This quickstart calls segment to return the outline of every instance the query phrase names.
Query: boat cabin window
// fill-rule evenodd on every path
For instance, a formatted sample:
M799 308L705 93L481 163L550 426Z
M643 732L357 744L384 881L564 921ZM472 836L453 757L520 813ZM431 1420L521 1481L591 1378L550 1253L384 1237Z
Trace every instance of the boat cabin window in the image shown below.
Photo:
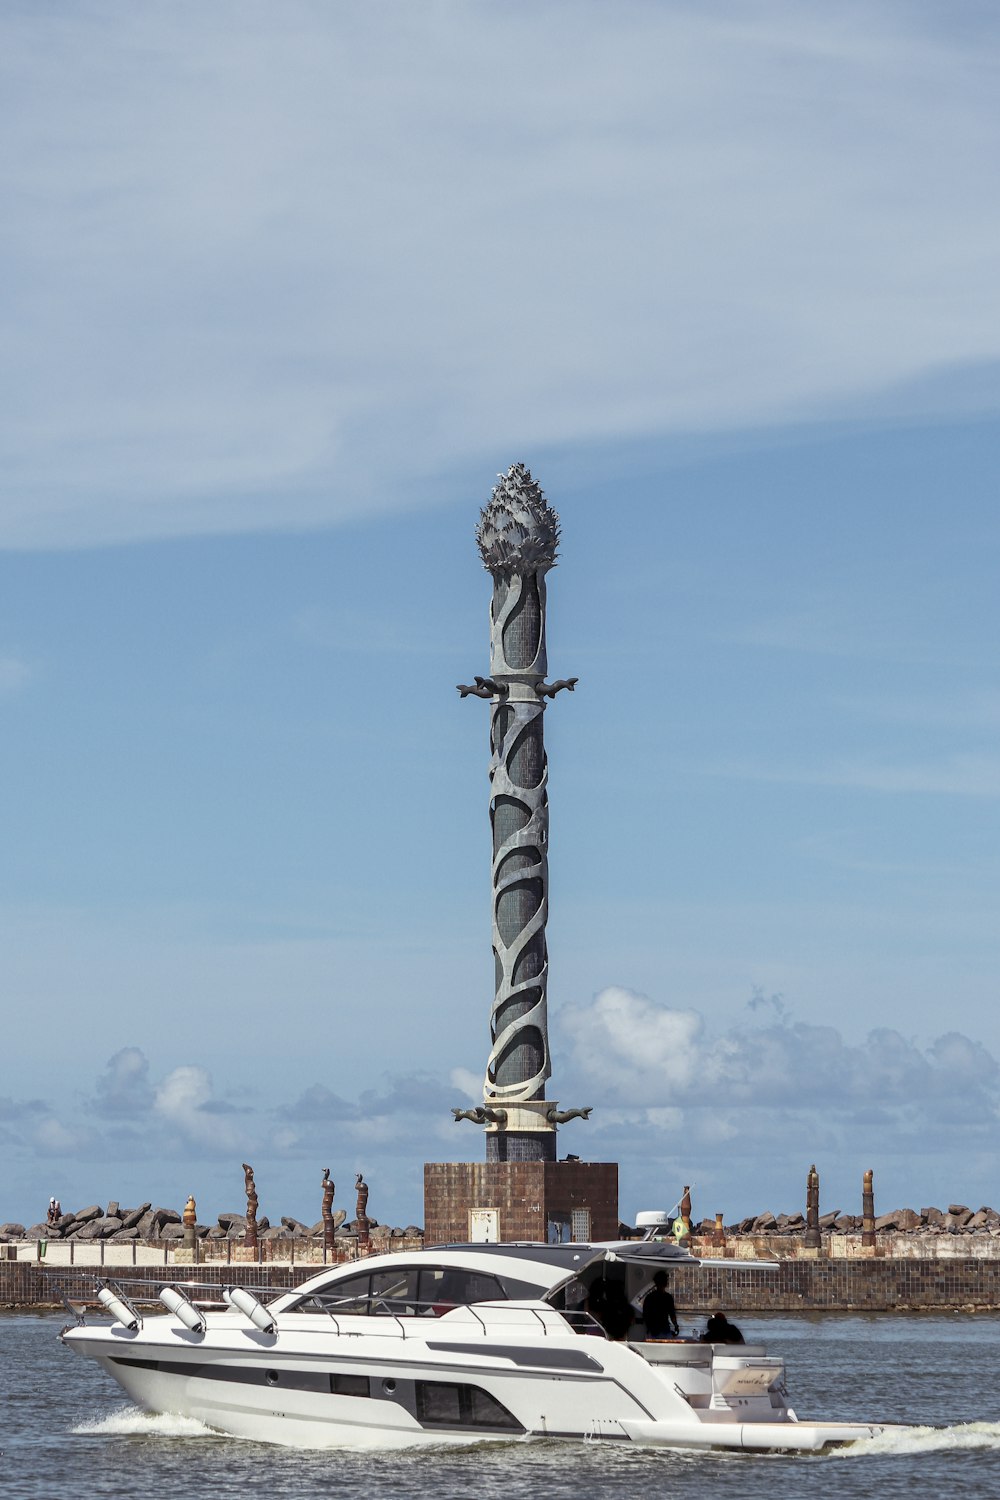
M337 1315L441 1316L452 1308L485 1301L504 1300L507 1294L499 1279L487 1273L448 1267L398 1267L350 1276L319 1289L291 1305L287 1311L331 1313Z
M420 1291L421 1301L431 1304L435 1311L444 1311L456 1306L467 1306L478 1302L504 1300L505 1293L496 1277L482 1272L448 1268L422 1268L420 1275Z
M470 1385L417 1380L415 1388L417 1418L425 1428L437 1426L460 1428L478 1427L488 1429L524 1430L518 1419L493 1396L481 1388Z
M338 1281L336 1284L318 1289L311 1295L292 1304L288 1311L334 1313L338 1315L367 1314L370 1300L370 1273L365 1273Z

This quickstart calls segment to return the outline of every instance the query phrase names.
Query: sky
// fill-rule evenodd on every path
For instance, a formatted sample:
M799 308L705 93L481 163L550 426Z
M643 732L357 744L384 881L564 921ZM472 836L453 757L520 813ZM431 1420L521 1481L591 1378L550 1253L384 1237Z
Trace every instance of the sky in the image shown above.
M488 582L473 534L498 472L524 460L563 519L563 548L549 585L549 672L581 679L546 712L551 804L550 1097L595 1112L560 1131L560 1150L620 1163L622 1217L671 1204L691 1182L696 1215L801 1210L810 1163L820 1168L823 1208L859 1213L862 1171L874 1167L879 1207L1000 1203L996 1148L1000 1107L1000 671L998 665L1000 314L998 11L981 3L680 3L319 3L8 3L0 13L0 453L0 1218L35 1223L53 1192L64 1204L197 1201L202 1219L243 1206L241 1161L254 1163L263 1213L317 1220L325 1165L350 1213L354 1173L364 1170L376 1219L421 1224L422 1161L481 1158L481 1134L449 1113L481 1097L491 995L487 706L454 691L488 666Z

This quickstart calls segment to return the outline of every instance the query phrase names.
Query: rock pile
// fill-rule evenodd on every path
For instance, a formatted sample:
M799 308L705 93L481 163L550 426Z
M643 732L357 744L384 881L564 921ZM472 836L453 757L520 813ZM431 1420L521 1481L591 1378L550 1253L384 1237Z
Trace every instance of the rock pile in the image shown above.
M105 1209L96 1203L74 1213L65 1213L53 1224L42 1222L28 1227L11 1221L0 1224L0 1241L76 1240L83 1242L101 1240L112 1242L182 1241L185 1233L181 1213L171 1208L155 1207L149 1201L133 1209L124 1209L116 1202L109 1202ZM258 1240L323 1240L323 1220L310 1226L286 1215L273 1227L265 1215L257 1220ZM242 1242L246 1232L246 1215L238 1212L219 1213L216 1224L196 1224L195 1233L198 1240ZM423 1230L413 1225L402 1228L392 1228L369 1221L371 1240L385 1240L422 1236ZM338 1241L357 1239L357 1221L347 1223L345 1210L340 1210L333 1216Z
M986 1234L1000 1238L1000 1213L987 1205L975 1211L964 1205L952 1203L945 1211L935 1207L927 1207L920 1210L900 1209L875 1217L876 1232L892 1232L920 1236L935 1236L949 1234ZM726 1236L800 1235L805 1233L805 1219L802 1213L775 1215L769 1211L725 1226ZM820 1216L819 1226L822 1233L860 1233L863 1226L861 1215L842 1214L838 1208ZM694 1232L700 1236L709 1236L715 1227L714 1220L703 1219Z

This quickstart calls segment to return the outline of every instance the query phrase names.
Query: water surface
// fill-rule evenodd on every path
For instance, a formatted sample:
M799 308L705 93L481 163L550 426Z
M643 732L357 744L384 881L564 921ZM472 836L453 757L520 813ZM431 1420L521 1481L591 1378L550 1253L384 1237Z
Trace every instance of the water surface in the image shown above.
M63 1315L0 1315L0 1494L39 1500L170 1495L178 1500L329 1496L361 1500L390 1495L399 1500L461 1500L496 1496L500 1500L644 1500L672 1493L699 1500L802 1500L880 1496L880 1500L911 1499L918 1490L1000 1495L1000 1314L770 1316L739 1319L747 1336L786 1356L791 1399L800 1417L921 1423L918 1430L865 1442L831 1456L683 1455L622 1447L549 1442L486 1444L464 1449L409 1452L298 1452L215 1435L191 1421L139 1413L94 1363L74 1355L57 1341Z

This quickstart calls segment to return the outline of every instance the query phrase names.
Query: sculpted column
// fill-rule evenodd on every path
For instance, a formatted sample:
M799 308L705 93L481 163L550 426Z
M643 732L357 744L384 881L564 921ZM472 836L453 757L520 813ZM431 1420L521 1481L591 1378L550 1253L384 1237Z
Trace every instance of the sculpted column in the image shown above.
M560 520L524 464L515 464L502 476L481 516L476 535L483 563L492 576L490 676L459 687L462 696L478 696L491 701L490 817L492 833L492 921L495 991L491 1015L491 1040L482 1108L455 1113L486 1124L488 1161L551 1161L556 1159L556 1125L571 1113L586 1115L589 1111L562 1112L543 1096L551 1070L547 1028L548 802L543 720L547 699L575 686L577 678L546 684L546 575L556 562Z

